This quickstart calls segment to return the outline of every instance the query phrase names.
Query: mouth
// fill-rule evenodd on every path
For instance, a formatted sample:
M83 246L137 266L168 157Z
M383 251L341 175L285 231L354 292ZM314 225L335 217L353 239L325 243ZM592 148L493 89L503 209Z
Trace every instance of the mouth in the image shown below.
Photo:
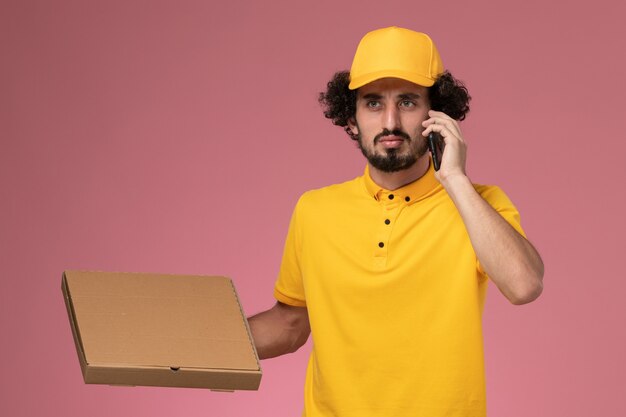
M391 135L389 136L385 136L381 138L380 138L379 142L384 148L388 149L392 149L397 148L401 146L405 140L406 139L400 136Z

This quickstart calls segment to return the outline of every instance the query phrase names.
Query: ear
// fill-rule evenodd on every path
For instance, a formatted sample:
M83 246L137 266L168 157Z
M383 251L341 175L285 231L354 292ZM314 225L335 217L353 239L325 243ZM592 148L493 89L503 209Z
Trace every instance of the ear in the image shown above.
M348 126L354 135L358 135L359 134L358 129L358 127L354 118L350 118L349 120L348 118Z

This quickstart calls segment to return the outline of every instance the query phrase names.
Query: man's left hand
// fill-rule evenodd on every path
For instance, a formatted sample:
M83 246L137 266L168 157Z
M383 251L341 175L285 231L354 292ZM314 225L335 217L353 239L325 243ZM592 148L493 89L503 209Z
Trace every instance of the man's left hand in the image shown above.
M425 128L422 134L426 138L431 131L439 133L445 142L445 146L439 170L435 172L435 177L445 188L447 180L457 175L466 176L466 157L467 145L462 136L458 122L443 112L431 110L428 113L430 118L421 123Z

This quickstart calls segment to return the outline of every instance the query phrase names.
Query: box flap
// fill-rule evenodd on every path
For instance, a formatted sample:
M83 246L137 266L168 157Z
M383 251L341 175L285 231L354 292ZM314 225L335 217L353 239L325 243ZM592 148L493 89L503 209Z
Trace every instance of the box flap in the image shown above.
M258 359L231 280L226 277L74 271L66 271L65 276L74 314L74 319L87 364L96 366L198 368L205 368L260 371Z

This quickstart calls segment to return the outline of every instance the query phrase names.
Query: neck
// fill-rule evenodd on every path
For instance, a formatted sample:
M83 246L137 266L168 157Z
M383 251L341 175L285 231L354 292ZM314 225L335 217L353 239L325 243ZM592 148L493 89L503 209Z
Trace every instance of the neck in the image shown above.
M416 180L423 176L429 170L430 159L428 153L419 158L414 165L405 170L394 172L384 172L375 168L369 163L369 170L371 178L376 184L385 189L390 191L395 190Z

